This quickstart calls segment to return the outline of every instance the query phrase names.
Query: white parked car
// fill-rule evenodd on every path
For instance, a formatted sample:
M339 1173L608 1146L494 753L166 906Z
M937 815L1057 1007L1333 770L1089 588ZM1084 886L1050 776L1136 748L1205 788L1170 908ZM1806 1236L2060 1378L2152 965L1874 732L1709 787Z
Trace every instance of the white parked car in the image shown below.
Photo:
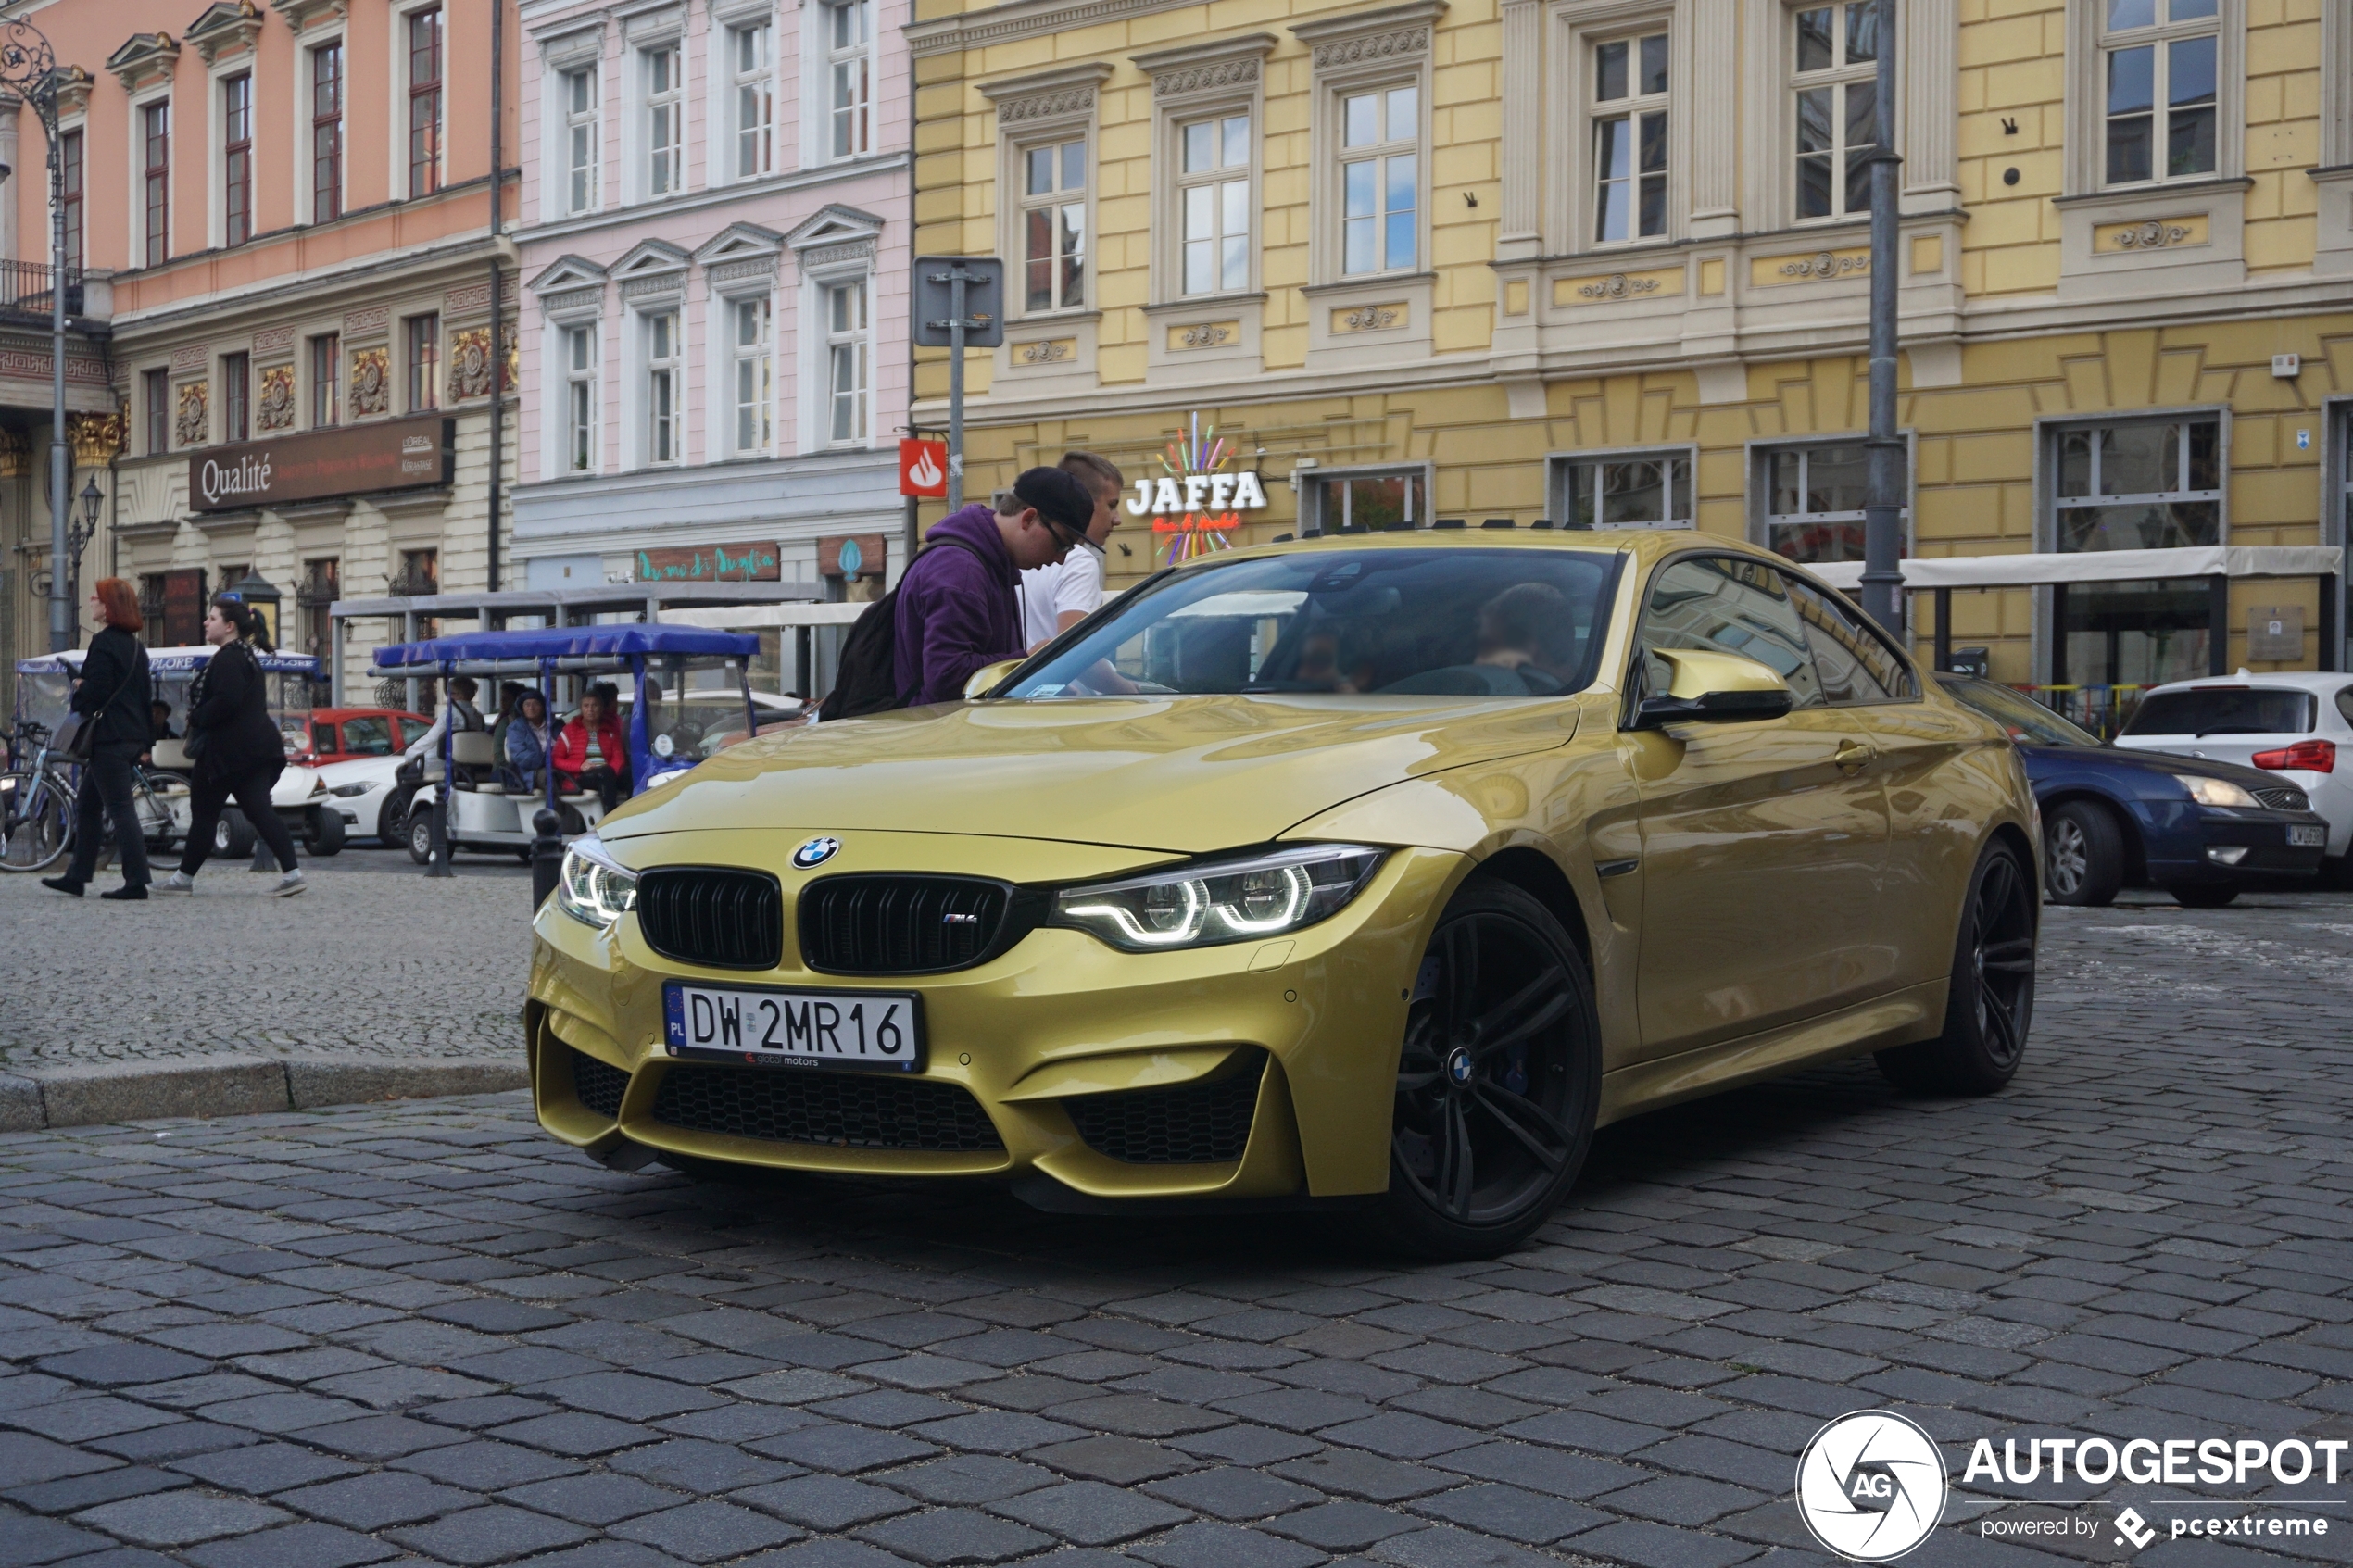
M2326 819L2330 834L2322 874L2322 885L2353 886L2353 673L2272 672L2255 675L2243 669L2234 676L2169 684L2151 689L2116 740L2118 746L2159 751L2238 763L2275 773L2309 797L2310 809Z
M349 834L374 836L388 846L401 841L403 809L405 792L396 789L396 774L406 759L402 754L382 757L362 757L325 764L314 770L329 791L332 808L342 819Z

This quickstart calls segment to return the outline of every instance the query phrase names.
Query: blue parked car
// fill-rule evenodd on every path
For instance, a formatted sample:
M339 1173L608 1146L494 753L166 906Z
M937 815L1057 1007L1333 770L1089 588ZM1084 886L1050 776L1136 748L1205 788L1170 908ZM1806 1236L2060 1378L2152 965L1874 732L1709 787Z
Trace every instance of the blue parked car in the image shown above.
M2184 907L2218 908L2250 887L2290 885L2316 875L2327 844L2327 821L2310 810L2306 793L2274 774L2233 764L2111 746L2011 688L1971 677L1938 675L1947 693L2005 726L2019 749L2042 814L2045 895L2059 905L2105 906L2125 885L2162 887Z

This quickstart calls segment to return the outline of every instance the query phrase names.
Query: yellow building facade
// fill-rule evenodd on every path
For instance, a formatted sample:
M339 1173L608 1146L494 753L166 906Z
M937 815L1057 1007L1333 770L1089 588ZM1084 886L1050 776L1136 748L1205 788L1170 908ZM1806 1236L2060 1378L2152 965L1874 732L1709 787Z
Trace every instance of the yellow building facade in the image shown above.
M1337 9L1276 0L917 0L916 253L1005 258L1004 346L968 356L968 495L1078 445L1112 456L1134 482L1204 466L1252 470L1267 505L1219 513L1218 541L1167 531L1176 515L1133 517L1113 539L1108 575L1117 588L1185 549L1364 526L1692 526L1824 563L1860 558L1869 266L1866 157L1888 130L1902 158L1901 423L1913 457L1906 553L1925 558L2250 544L2343 547L2353 469L2353 6L2343 0L1899 0L1896 115L1878 113L1871 6L1822 0L1433 0ZM2226 626L2204 578L1957 592L1953 637L2011 683L2142 684L2228 667L2343 667L2343 571L2232 581ZM945 352L918 353L916 420L945 424Z

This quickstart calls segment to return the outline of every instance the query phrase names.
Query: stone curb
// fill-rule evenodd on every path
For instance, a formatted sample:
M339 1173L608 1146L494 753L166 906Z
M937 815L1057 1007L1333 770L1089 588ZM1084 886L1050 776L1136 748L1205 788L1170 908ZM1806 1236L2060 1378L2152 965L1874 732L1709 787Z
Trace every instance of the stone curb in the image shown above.
M173 1118L204 1118L284 1111L348 1103L495 1092L528 1086L528 1067L519 1057L367 1060L317 1057L271 1058L241 1056L177 1062L113 1062L0 1074L0 1132Z

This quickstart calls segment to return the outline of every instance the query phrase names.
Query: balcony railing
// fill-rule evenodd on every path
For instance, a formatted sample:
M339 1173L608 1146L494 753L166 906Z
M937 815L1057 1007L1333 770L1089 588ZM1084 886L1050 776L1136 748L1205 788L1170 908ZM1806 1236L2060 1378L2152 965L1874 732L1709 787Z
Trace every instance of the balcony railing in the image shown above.
M10 260L0 262L0 308L44 315L52 311L53 273L46 262ZM82 276L79 270L67 270L66 307L69 315L80 315L84 309Z

